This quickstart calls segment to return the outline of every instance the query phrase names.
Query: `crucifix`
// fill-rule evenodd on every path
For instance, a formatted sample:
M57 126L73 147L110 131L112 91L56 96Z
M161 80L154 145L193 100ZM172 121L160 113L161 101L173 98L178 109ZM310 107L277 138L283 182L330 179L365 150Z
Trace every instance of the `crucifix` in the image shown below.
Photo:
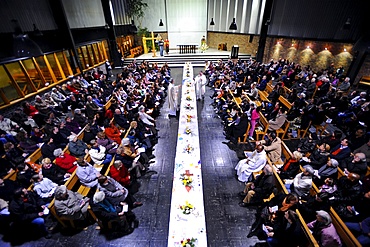
M184 176L185 175L189 177L194 175L189 173L191 172L189 170L185 170Z
M147 40L151 40L152 42L152 48L153 56L151 57L156 57L155 41L157 41L158 40L160 36L157 36L155 39L154 34L152 30L151 35L151 37L142 37L144 52L144 53L148 53L148 49L146 43Z

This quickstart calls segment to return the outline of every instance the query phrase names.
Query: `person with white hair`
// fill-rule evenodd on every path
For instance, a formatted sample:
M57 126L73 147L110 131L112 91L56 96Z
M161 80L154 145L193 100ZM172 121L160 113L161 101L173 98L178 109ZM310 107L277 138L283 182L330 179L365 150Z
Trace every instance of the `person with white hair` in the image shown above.
M307 224L307 227L311 230L313 235L318 242L319 242L320 246L325 247L338 246L338 247L342 246L341 240L332 222L331 216L325 211L321 210L320 210L316 212L316 220L313 221Z
M88 148L87 146L82 140L78 139L77 135L72 135L70 136L69 137L69 141L68 148L70 152L70 154L76 157L81 157L85 156L88 152Z
M73 220L81 220L87 218L87 212L89 204L89 198L83 197L80 193L71 191L67 189L65 185L62 185L55 188L54 199L55 197L54 206L57 213L60 217L64 217Z
M109 229L110 231L123 233L123 235L127 235L133 232L134 228L138 227L139 222L136 218L135 214L130 210L126 209L127 206L124 202L120 207L116 207L106 199L105 193L103 191L99 191L94 194L92 203L90 203L92 211L94 212L96 216L102 223L104 227Z
M315 172L313 168L309 165L305 165L302 172L297 174L294 178L292 183L290 184L285 184L286 188L292 193L296 194L299 197L305 197L309 196L310 189L312 188L312 179L314 175Z

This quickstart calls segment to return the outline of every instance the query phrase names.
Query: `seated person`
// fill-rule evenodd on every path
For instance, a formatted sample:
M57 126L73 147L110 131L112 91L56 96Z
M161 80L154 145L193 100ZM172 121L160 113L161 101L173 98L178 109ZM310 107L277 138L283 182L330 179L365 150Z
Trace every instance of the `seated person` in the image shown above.
M68 148L70 152L71 155L78 158L79 157L84 157L88 152L88 148L86 144L75 135L71 135L69 138L69 143Z
M49 137L51 136L47 136L43 138L44 142L44 143L41 147L41 151L43 158L49 158L50 160L54 160L55 158L54 154L53 153L56 148L57 150L57 148L53 141L53 138Z
M302 161L302 165L304 164L308 164L312 166L314 169L318 169L324 165L327 161L329 157L330 153L329 154L330 147L329 145L325 143L321 143L310 155L308 158L309 159L305 159Z
M115 154L118 146L118 143L106 137L105 133L103 132L98 132L97 135L97 140L98 145L102 146L106 148L106 152L110 154Z
M280 129L283 125L284 123L287 119L286 111L281 109L280 107L278 113L275 118L269 120L269 125L268 130L270 131L274 131Z
M135 215L131 210L124 212L121 207L117 207L111 204L105 197L105 193L101 191L95 193L93 199L93 203L90 204L93 211L96 215L98 219L102 221L104 227L109 228L109 225L111 225L109 231L120 232L125 235L132 233L135 227L138 227L138 222Z
M54 204L56 212L60 217L64 217L68 219L77 220L82 220L86 218L89 204L89 198L83 196L77 192L74 192L67 189L65 185L61 185L56 188L55 193L55 200Z
M98 165L105 165L110 163L112 159L112 155L108 154L106 154L106 148L98 144L96 140L92 140L90 143L92 146L90 150L88 151L93 162Z
M117 206L122 205L122 202L126 202L128 205L130 209L132 209L136 207L142 206L142 203L137 201L136 200L128 191L128 190L112 178L101 175L98 179L98 190L104 192L107 199L113 206Z
M359 243L363 246L369 246L370 244L370 217L367 218L360 222L345 222L345 224L348 228L348 229L354 233Z
M309 194L310 190L312 187L312 179L314 175L314 169L309 165L305 165L302 172L297 174L293 180L294 181L290 184L285 184L286 188L292 193L293 193L299 197L307 197Z
M341 240L335 229L334 225L332 224L332 220L330 215L325 211L321 210L319 210L318 212L317 210L316 220L313 221L307 224L308 228L313 232L313 236L317 239L320 245L321 246L325 247L326 246L341 246Z
M309 133L308 137L300 139L300 140L297 146L297 151L301 152L304 156L308 153L309 154L311 154L315 149L316 148L317 136L315 133Z
M244 197L243 201L239 204L239 206L244 207L246 207L250 205L258 204L262 204L264 199L268 198L273 191L273 189L275 186L275 180L272 168L268 163L264 168L262 173L258 176L254 182L248 182L245 187L245 189L241 192L238 194Z
M16 138L18 140L18 144L21 149L26 153L30 154L36 151L39 147L38 143L35 142L31 139L29 137L27 133L23 131L21 131L17 133Z
M50 159L48 158L44 158L41 163L42 163L42 173L44 177L49 179L55 183L56 183L59 185L64 184L65 180L70 177L70 175L72 174L68 173L58 166L52 163Z
M333 158L336 159L339 163L343 160L349 157L351 153L351 151L348 145L349 145L348 140L347 138L343 138L339 144L333 148L331 149L329 158Z
M76 175L77 175L82 185L92 188L96 187L98 184L98 178L100 175L100 173L90 164L85 160L83 158L79 158L77 161L78 166L76 171Z
M304 240L305 236L299 221L297 214L293 210L289 210L284 213L284 217L281 217L279 222L273 222L272 226L266 226L267 231L267 238L266 243L267 241L269 247L276 247L283 246L288 247L303 246L305 245ZM289 236L289 238L286 237Z
M246 159L243 159L239 161L235 168L237 172L238 180L242 182L248 182L253 172L257 172L263 169L267 161L266 154L262 145L256 145L256 149L252 152L245 152Z
M45 203L50 203L52 200L53 199L55 190L58 185L47 178L46 177L44 178L42 174L37 174L33 176L31 180L33 183L34 184L33 189L40 197Z
M10 202L9 207L9 211L11 216L15 223L19 223L21 225L30 225L34 226L37 231L36 233L47 238L51 238L51 234L48 231L45 226L44 213L45 206L36 193L31 191L26 191L28 190L20 188L15 191L14 195L14 199ZM30 229L34 229L32 226Z
M22 163L17 166L17 171L16 180L22 187L27 188L31 185L31 179L36 173L31 169L29 167L26 163Z
M14 171L15 171L15 166L5 158L1 157L0 158L0 178L2 178ZM0 145L2 145L1 142Z
M281 139L277 136L276 131L273 131L268 134L267 135L267 140L258 141L257 140L256 145L262 144L264 149L272 163L276 163L281 164L283 163L281 159L282 152L281 147L281 143L282 143Z
M116 160L112 166L110 166L110 176L122 185L127 188L131 183L131 179L130 174L128 170L123 164L121 160Z
M72 174L76 169L77 168L76 164L76 160L78 160L73 156L67 153L64 153L62 149L59 148L53 151L55 152L53 153L56 158L54 163L68 173Z
M9 142L8 142L4 144L4 148L5 154L6 159L12 163L16 166L25 162L25 158L27 155L27 154L22 152L18 147L15 147L13 143Z
M327 178L329 178L336 179L338 176L338 161L337 161L334 159L330 159L326 162L328 163L324 165L316 171L315 172L316 177L313 179L314 183L318 186L321 186Z
M357 200L361 197L362 193L362 187L359 181L360 181L360 176L357 174L353 173L349 173L347 176L343 176L338 180L337 185L338 190L334 193L332 198L330 198L331 203L334 208L334 209L341 206L341 204L350 205L353 201Z
M121 139L122 141L121 135L122 137L121 131L111 122L104 125L104 132L109 139L114 141L115 142L119 144L121 144Z
M366 140L368 141L353 152L354 154L359 153L364 153L366 156L366 160L368 165L370 165L370 137Z
M346 174L350 173L354 173L359 174L361 178L365 177L365 176L367 172L367 166L366 157L364 153L357 153L350 157L349 157L345 159L341 162L339 166Z
M310 222L316 219L316 211L322 210L326 211L330 211L330 206L329 199L331 195L329 193L325 192L320 192L320 193L313 195L309 196L306 201L302 200L300 202L298 205L298 208L302 216L305 221Z
M300 167L300 161L302 158L302 153L301 153L298 151L294 151L292 155L293 155L284 165L277 170L277 172L282 180L287 179L293 179L299 171Z

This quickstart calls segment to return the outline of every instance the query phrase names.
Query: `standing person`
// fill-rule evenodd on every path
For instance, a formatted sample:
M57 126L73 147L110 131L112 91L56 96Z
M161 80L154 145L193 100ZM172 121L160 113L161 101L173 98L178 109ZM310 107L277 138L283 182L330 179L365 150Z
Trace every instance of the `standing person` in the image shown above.
M251 114L250 127L250 129L248 137L251 140L253 140L253 136L255 128L256 125L260 117L259 113L261 110L261 106L259 106L253 110Z
M105 64L106 72L108 77L112 76L112 71L111 73L112 68L110 63L107 58Z
M207 84L207 80L205 75L204 75L202 71L201 70L195 79L196 90L196 94L197 100L199 100L204 99L205 89L205 85Z
M165 38L164 43L166 54L167 56L169 53L169 41L170 40L166 39Z
M160 55L161 57L165 56L163 55L164 47L164 42L162 38L160 37L158 41L155 43L157 43L159 47Z
M174 81L171 77L170 82L170 83L168 87L168 94L169 112L168 117L176 117L177 105L177 100L178 86L176 86L174 85Z

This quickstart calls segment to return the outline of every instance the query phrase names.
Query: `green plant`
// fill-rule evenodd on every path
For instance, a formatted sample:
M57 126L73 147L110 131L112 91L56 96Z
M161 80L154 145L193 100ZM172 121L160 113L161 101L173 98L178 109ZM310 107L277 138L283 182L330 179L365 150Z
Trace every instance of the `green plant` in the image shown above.
M132 18L136 18L138 20L139 26L140 27L141 27L142 21L145 14L145 9L148 8L148 4L144 2L142 1L144 0L127 0L128 8L127 14Z

